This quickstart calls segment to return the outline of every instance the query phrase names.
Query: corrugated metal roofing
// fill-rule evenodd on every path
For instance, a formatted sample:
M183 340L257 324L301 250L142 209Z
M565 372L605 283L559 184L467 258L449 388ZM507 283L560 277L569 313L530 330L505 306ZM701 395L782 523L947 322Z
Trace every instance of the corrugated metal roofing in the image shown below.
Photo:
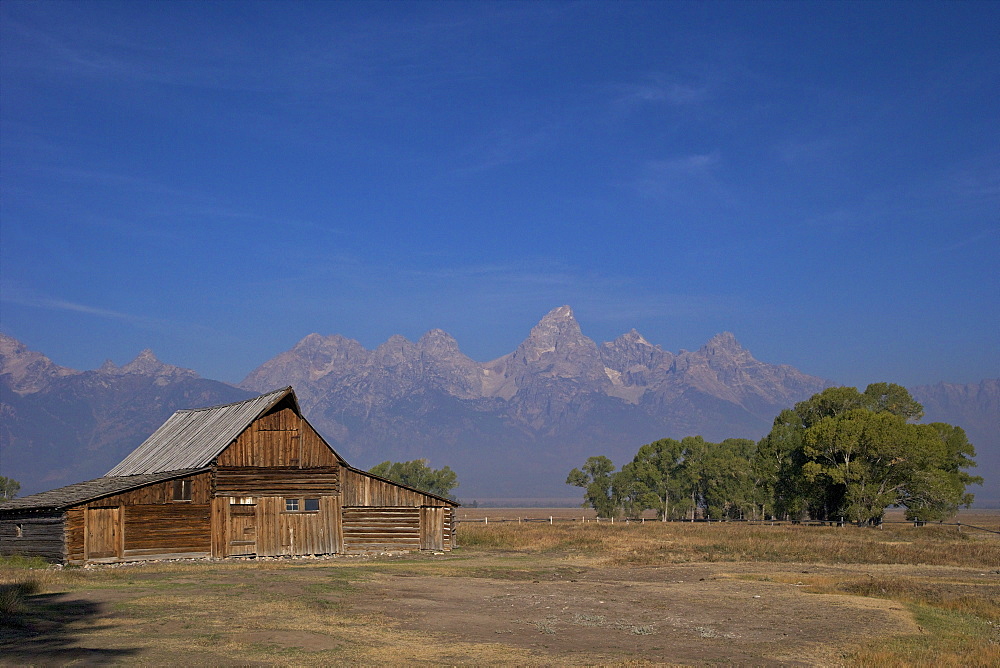
M177 411L142 444L109 472L106 477L129 476L206 467L243 431L257 418L290 394L294 397L291 386L244 401L207 408Z
M33 510L58 510L143 486L197 473L209 469L190 469L151 474L114 477L104 477L82 482L16 499L0 502L0 511Z

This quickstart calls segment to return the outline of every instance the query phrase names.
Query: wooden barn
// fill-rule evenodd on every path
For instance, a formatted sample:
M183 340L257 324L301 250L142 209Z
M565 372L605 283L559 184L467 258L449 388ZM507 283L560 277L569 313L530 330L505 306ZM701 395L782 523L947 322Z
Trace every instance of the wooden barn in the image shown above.
M450 550L454 545L454 501L395 483L349 466L303 417L291 386L235 404L176 412L140 446L103 477L0 503L0 554L34 556L70 564L168 558L305 555L394 550Z

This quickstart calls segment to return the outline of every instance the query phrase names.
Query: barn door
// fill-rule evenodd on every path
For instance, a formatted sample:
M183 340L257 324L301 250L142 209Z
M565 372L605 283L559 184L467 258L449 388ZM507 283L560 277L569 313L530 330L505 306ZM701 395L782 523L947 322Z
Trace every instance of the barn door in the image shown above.
M119 557L119 547L121 543L121 512L119 507L109 507L107 508L89 508L87 512L85 547L85 559L106 559Z
M252 555L257 553L256 503L231 503L229 507L229 531L227 555Z
M420 515L420 549L427 550L444 550L443 533L443 526L444 508L440 507L422 507Z

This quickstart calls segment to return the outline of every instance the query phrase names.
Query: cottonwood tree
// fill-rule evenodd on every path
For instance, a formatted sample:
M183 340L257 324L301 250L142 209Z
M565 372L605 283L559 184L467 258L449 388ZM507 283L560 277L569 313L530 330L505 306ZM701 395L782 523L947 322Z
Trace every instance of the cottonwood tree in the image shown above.
M369 469L369 473L439 496L452 499L451 491L459 485L456 473L446 465L440 469L431 469L426 458L404 462L392 462L387 460Z
M3 476L0 476L0 501L5 501L15 498L19 491L21 486L19 482L11 478Z
M644 507L656 509L658 517L664 522L671 517L671 503L682 496L680 483L683 464L683 447L680 441L668 437L640 447L631 464L631 470L638 484L642 486L641 502Z
M756 483L754 467L757 445L753 440L731 438L716 444L706 442L705 457L702 476L703 501L707 516L716 519L742 519L748 514L755 514L756 508L764 501Z
M904 506L910 518L942 519L953 514L959 506L971 503L972 495L965 492L965 486L982 480L961 470L973 466L974 449L961 429L944 424L920 425L912 423L923 414L922 406L900 385L876 382L860 393L854 388L830 388L795 406L793 414L783 413L762 445L773 452L777 443L793 443L801 436L799 449L788 454L793 470L789 471L812 516L827 519L840 515L858 523L879 521L889 506Z
M566 484L582 487L585 491L583 507L592 506L600 517L616 517L619 513L620 509L614 486L614 477L615 467L612 461L604 456L595 456L587 459L581 470L574 468L567 477Z

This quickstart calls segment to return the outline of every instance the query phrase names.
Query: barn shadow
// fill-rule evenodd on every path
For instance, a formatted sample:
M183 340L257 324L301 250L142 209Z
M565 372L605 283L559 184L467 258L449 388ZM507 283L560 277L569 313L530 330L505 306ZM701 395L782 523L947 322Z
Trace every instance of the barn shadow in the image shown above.
M98 621L105 615L105 606L101 602L78 598L65 594L33 594L22 584L0 584L0 601L5 603L0 610L0 665L39 665L68 664L101 665L122 660L137 654L138 648L113 649L98 647L89 647L81 642L82 633L103 630L112 626Z

